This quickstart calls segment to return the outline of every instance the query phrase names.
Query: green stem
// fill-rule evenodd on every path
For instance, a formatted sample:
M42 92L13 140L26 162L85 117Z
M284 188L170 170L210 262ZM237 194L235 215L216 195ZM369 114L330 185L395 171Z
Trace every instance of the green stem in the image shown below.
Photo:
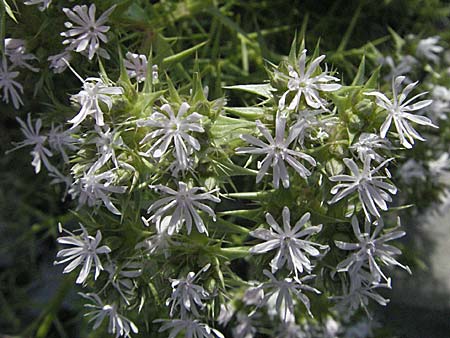
M248 253L249 247L231 247L227 248L220 248L219 253L223 256L227 257L230 260L241 258L248 256Z
M218 218L216 222L213 224L218 226L220 227L217 227L219 231L224 232L231 232L246 235L250 232L250 230L246 228L227 221L222 219Z
M362 7L362 3L360 3L356 10L348 27L339 46L337 50L337 52L342 52L345 48L350 38L356 24L356 22L359 17Z

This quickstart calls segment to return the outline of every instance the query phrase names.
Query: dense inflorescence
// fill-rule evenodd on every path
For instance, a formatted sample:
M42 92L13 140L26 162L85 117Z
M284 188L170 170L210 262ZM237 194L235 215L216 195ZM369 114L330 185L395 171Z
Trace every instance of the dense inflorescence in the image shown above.
M242 100L210 95L202 80L203 70L197 61L191 69L183 69L184 79L173 75L177 58L191 57L196 48L167 56L151 50L131 51L121 44L117 53L118 66L105 67L105 59L113 58L114 48L107 48L110 39L118 40L106 23L117 7L109 7L96 19L96 4L61 9L68 18L61 54L48 56L52 72L78 78L80 82L57 120L30 112L26 121L17 118L25 138L15 148L30 147L35 174L46 170L54 183L64 185L65 195L79 222L79 229L69 231L70 223L61 228L57 243L66 246L58 251L55 264L64 264L63 274L74 272L94 329L103 329L115 337L148 336L201 338L218 337L256 337L257 332L279 337L327 336L327 327L340 325L364 309L370 317L369 300L385 305L390 301L380 294L380 289L392 287L391 267L399 267L411 273L394 241L406 235L397 219L400 200L394 200L407 175L391 175L407 165L416 140L424 142L428 133L433 135L450 109L448 89L444 85L426 83L433 99L417 100L427 94L418 82L411 82L409 70L423 59L439 65L442 48L437 37L419 40L409 68L400 69L391 56L383 59L393 69L385 80L378 70L366 74L364 57L352 82L345 81L338 68L327 68L325 55L320 55L318 46L311 54L300 39L295 39L289 55L278 64L266 62L266 80L251 84L227 83L227 96L243 96ZM38 57L25 51L26 41L6 38L0 73L1 99L19 109L22 104L23 85L17 81L19 70L39 71L32 65ZM98 60L98 75L84 74L71 63L77 52L89 62ZM437 177L450 167L447 152L442 151L439 170ZM52 7L51 1L26 1L27 5L39 4L42 12ZM438 167L429 160L424 164L430 172Z

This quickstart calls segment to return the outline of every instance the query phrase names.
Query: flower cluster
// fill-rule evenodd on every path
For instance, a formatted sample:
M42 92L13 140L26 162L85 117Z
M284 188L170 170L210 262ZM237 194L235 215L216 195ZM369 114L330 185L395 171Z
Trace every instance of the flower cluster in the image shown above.
M405 162L416 140L426 141L415 125L435 133L437 120L443 122L445 118L427 116L427 110L450 112L450 96L446 87L435 86L431 94L438 100L420 99L428 93L403 73L413 63L396 67L392 58L384 58L393 68L387 84L376 73L367 78L363 64L351 85L346 85L337 71L322 64L326 57L315 51L312 58L295 40L290 55L279 64L268 67L269 79L263 83L230 86L226 89L254 94L245 96L243 107L228 106L240 100L225 100L219 87L214 92L202 84L202 76L209 72L185 69L182 61L200 46L175 54L167 39L152 30L140 54L129 51L139 45L120 36L128 24L114 25L114 5L97 17L94 4L61 9L68 19L62 43L67 47L57 55L48 56L55 78L68 67L81 82L81 90L71 88L70 107L54 104L58 116L28 114L26 121L17 118L25 139L15 144L17 148L30 147L35 174L47 171L54 184L64 183L74 218L79 218L81 228L56 239L63 247L56 255L55 265L66 264L62 273L78 272L75 282L88 291L80 293L95 331L107 319L106 331L115 337L160 336L195 338L276 336L285 337L333 337L345 331L334 317L336 307L347 307L348 317L363 309L369 314L369 299L385 306L389 301L378 293L379 288L392 288L389 267L399 267L410 272L394 242L406 234L392 223L398 214L390 205L398 205L402 180L390 173L398 168L411 168L402 181L419 179L424 171L441 178L450 172L448 151L422 162ZM3 100L18 109L23 103L18 68L37 73L37 57L25 50L26 41L8 38L0 68L0 85ZM437 37L419 40L414 61L439 65L442 51ZM25 1L27 5L40 5L39 10L56 9L49 1ZM86 57L90 65L85 67L76 65L77 52ZM118 40L120 52L116 55L107 43ZM131 8L127 13L131 27L137 14ZM92 74L95 59L99 61L99 75ZM148 44L151 39L158 47L154 53ZM112 58L105 66L101 58ZM357 221L364 220L364 230Z

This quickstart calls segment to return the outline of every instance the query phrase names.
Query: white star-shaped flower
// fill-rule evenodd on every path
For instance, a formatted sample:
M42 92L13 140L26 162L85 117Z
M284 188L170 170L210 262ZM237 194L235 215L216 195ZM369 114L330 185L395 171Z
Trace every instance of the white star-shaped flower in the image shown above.
M294 305L297 299L301 301L305 306L310 316L312 316L310 309L310 302L308 297L303 294L303 290L313 292L317 294L321 293L320 291L303 283L315 277L315 275L308 275L301 278L286 278L279 280L271 273L267 269L262 272L269 278L268 282L261 284L261 288L269 290L263 300L261 305L267 304L271 299L275 299L274 303L278 311L280 318L283 322L288 322L294 320Z
M68 50L64 50L64 51L58 54L49 56L47 59L50 63L49 68L53 70L54 73L58 74L64 72L67 67L67 64L71 61L72 57L72 53Z
M69 44L68 49L88 55L87 56L90 61L96 53L105 58L109 58L108 54L104 49L100 47L100 41L107 43L108 39L105 33L111 28L103 24L108 20L108 17L115 8L115 6L113 6L106 11L96 21L95 16L96 8L95 4L91 4L89 8L85 5L76 5L73 9L63 8L63 11L72 22L66 22L65 25L69 30L60 34L68 39L63 41L63 44Z
M57 125L56 128L52 122L51 128L48 134L48 141L50 148L60 153L63 159L64 163L69 163L69 157L66 152L66 148L72 152L78 149L78 144L79 140L75 138L71 135L72 130L64 130L62 125Z
M381 57L378 61L379 64L388 66L390 68L390 72L385 76L383 78L386 82L397 76L410 74L415 66L418 64L418 60L410 55L404 55L396 65L392 57L392 56ZM406 82L411 82L407 76Z
M440 38L439 36L432 36L434 37L429 37L425 39L420 40L417 46L416 51L416 55L419 57L427 59L435 63L439 63L439 54L444 51L443 47L438 45Z
M94 166L98 169L105 165L110 159L116 168L119 168L119 162L116 156L116 149L120 149L124 144L123 140L119 133L107 126L104 131L101 127L95 126L95 130L98 135L93 140L88 143L96 144L98 159L93 166Z
M379 149L390 149L390 142L386 139L380 137L379 135L371 133L362 133L357 141L349 148L356 151L360 160L363 162L368 155L371 159L377 162L381 162L385 159L374 150Z
M148 63L146 55L127 52L124 62L127 72L130 78L136 78L138 83L145 81L147 75L147 71ZM152 77L155 81L158 77L158 65L152 65Z
M150 186L150 188L154 188L159 190L169 196L156 201L148 208L147 213L154 213L146 222L152 221L156 223L172 209L176 209L172 212L167 232L170 236L175 232L179 232L182 226L186 223L187 233L190 235L192 228L193 221L199 233L204 233L208 235L207 229L197 210L205 211L215 222L216 218L213 209L200 201L204 201L208 200L216 203L220 203L220 199L211 193L217 192L219 188L207 192L204 188L198 187L189 188L185 182L178 182L178 191L172 189L168 187L161 185ZM205 191L202 193L196 193L200 191Z
M176 308L179 308L180 312L180 316L183 320L188 317L188 314L192 314L197 317L200 317L197 307L204 308L205 304L201 301L210 298L209 293L200 285L196 284L196 281L203 272L207 271L210 265L208 264L196 274L193 272L189 272L186 278L174 279L170 279L172 288L172 293L171 297L167 299L166 304L167 306L171 305L170 312L170 316L173 316Z
M389 266L395 265L400 267L411 273L408 267L398 262L394 257L401 254L401 250L391 245L385 243L405 236L405 231L391 231L380 236L381 231L383 228L383 223L376 225L371 235L371 224L366 219L364 233L361 233L359 224L357 219L354 215L351 222L354 234L358 243L350 243L339 241L335 241L336 246L342 250L351 251L355 251L337 265L337 271L348 271L352 274L357 273L360 269L368 267L372 277L372 283L376 284L380 282L382 277L387 284L389 280L382 271L377 261L379 259L384 265Z
M326 101L320 97L319 92L322 91L328 92L335 91L341 88L341 85L336 83L327 83L331 81L335 82L340 80L333 76L327 74L326 70L318 75L314 76L313 75L320 63L325 57L325 55L321 55L315 59L306 68L306 55L307 51L305 48L302 52L298 62L298 69L294 69L291 65L288 65L289 76L287 76L288 82L288 89L281 97L279 101L279 109L281 110L285 108L286 96L293 91L295 95L288 107L289 110L297 110L299 107L301 96L304 96L308 106L318 109L319 108L325 109Z
M408 95L419 82L410 83L399 93L400 88L405 79L405 76L399 76L392 80L393 101L392 102L382 93L376 91L364 93L365 95L374 96L376 97L376 104L388 112L388 116L380 128L380 136L384 139L393 121L402 145L406 148L410 149L414 143L414 138L423 141L425 140L411 125L409 121L414 122L421 125L425 125L437 128L428 117L412 114L411 112L419 110L431 105L432 100L423 100L415 103L411 103L418 98L426 94L426 92L421 93L407 100L406 99Z
M127 52L126 55L126 59L124 60L124 64L126 68L128 74L130 78L136 78L137 82L142 82L146 79L147 71L147 59L146 55Z
M157 232L148 238L141 242L136 245L135 249L142 248L151 255L157 253L163 253L167 259L170 255L169 248L172 242L170 236L168 232L171 216L166 216L156 222L156 226ZM143 221L146 226L150 225L146 219L142 218Z
M77 285L86 282L93 264L95 268L94 280L97 279L103 267L98 255L110 253L111 249L106 245L99 247L102 237L100 230L97 230L95 238L89 235L84 226L80 224L81 231L82 231L80 235L76 235L64 229L71 236L58 237L57 243L72 246L72 248L63 249L58 252L56 258L63 258L63 259L54 263L55 264L62 264L71 261L64 269L62 273L69 273L74 270L77 266L82 265L82 268L76 281Z
M396 194L397 188L391 184L385 182L382 180L388 177L384 176L376 176L374 175L392 159L389 159L383 162L375 168L371 170L371 156L366 156L364 162L363 168L361 171L353 159L344 158L344 163L351 170L351 175L336 175L329 178L332 182L345 182L335 185L331 190L331 194L336 195L327 203L333 204L356 191L358 191L360 201L367 219L370 220L370 213L379 219L381 217L379 213L378 208L385 211L388 209L386 202L392 202L391 196L387 193Z
M138 333L138 329L136 325L130 320L122 315L118 313L117 305L115 303L111 304L105 304L96 293L91 293L85 294L80 292L79 295L88 300L92 302L91 304L85 304L85 307L94 309L84 315L93 317L88 322L94 321L93 330L97 329L102 323L105 317L109 317L108 329L108 333L115 334L115 338L122 337L131 338L131 332Z
M443 86L437 85L433 85L431 94L433 101L427 110L427 114L436 124L440 120L448 120L450 111L450 89Z
M127 305L131 305L130 300L131 299L136 296L135 289L137 285L134 279L142 275L143 266L141 262L131 261L127 262L124 264L119 265L111 261L105 266L105 271L109 273L108 284L111 284L114 288L121 296Z
M38 72L40 70L32 66L27 61L33 60L37 60L37 58L34 54L26 53L25 41L21 39L6 38L4 41L5 45L5 55L7 55L12 65L12 68L17 67L22 68L26 68L34 72Z
M127 190L127 186L115 186L114 183L116 181L117 177L113 170L110 170L96 174L97 168L94 164L91 168L80 177L75 180L69 192L73 198L78 197L78 208L87 203L90 208L102 203L112 213L116 215L121 215L120 211L117 208L111 201L110 196L113 193L123 193Z
M387 283L381 283L373 284L362 274L355 274L350 280L350 284L345 294L341 296L330 297L340 302L336 305L340 311L351 314L358 310L362 307L366 312L369 317L370 317L367 307L369 303L369 299L376 301L379 305L385 306L389 303L389 299L384 299L381 295L377 293L376 289L383 288L391 289L391 283L390 278Z
M322 245L308 240L311 235L319 233L322 229L322 225L305 227L309 221L310 214L306 213L299 219L293 228L291 228L290 221L290 212L288 207L284 207L282 215L283 217L283 230L274 219L270 213L266 213L266 222L271 226L271 230L260 228L249 233L252 236L266 241L253 247L248 251L253 254L259 254L278 249L277 253L270 263L273 273L282 268L287 263L289 269L294 272L296 276L304 270L311 272L312 266L308 256L316 257L320 255L319 249L327 249L328 245Z
M49 149L45 147L45 143L47 140L47 136L41 135L40 130L42 126L42 120L38 117L34 127L31 119L31 115L29 112L27 119L27 124L18 117L15 118L21 126L21 130L25 137L26 138L22 142L16 143L16 147L10 151L27 146L35 146L31 152L32 157L33 155L32 165L35 169L36 174L40 172L42 162L47 169L47 170L52 171L57 170L49 163L48 157L54 156Z
M203 116L196 112L186 115L190 107L188 103L183 102L180 107L176 116L170 104L165 104L157 111L152 114L148 119L136 122L139 127L150 127L156 130L149 133L141 140L140 144L144 144L152 140L156 140L144 154L158 159L166 154L172 145L175 153L174 155L180 167L186 169L189 167L189 156L195 151L200 150L200 142L189 133L203 133L204 129L201 125L201 120Z
M122 87L110 86L104 83L102 79L93 77L89 77L84 80L72 69L74 73L80 80L83 84L83 88L79 93L72 96L71 99L79 104L81 108L78 114L68 122L73 124L72 130L85 120L88 115L93 115L97 126L104 126L104 113L100 106L100 102L106 104L109 110L112 109L113 101L110 95L120 95L124 92Z
M297 160L297 158L304 160L315 167L316 163L313 157L302 152L289 149L289 147L298 136L302 129L297 127L297 125L291 128L287 137L285 139L286 123L286 117L279 116L276 118L275 139L272 136L269 130L258 120L255 122L257 127L268 143L266 143L251 135L242 135L241 138L256 147L243 147L236 149L236 154L245 154L266 155L262 162L258 162L258 167L259 171L256 177L256 183L260 182L271 166L273 169L273 185L277 190L279 187L279 181L281 180L284 188L288 188L290 184L289 177L285 162L291 166L301 177L306 179L311 173L306 167Z
M15 109L19 109L20 105L24 104L20 95L20 93L23 94L23 88L21 84L15 80L13 80L19 76L19 71L11 71L8 67L7 62L5 57L2 57L0 64L0 90L3 90L2 100L8 104L11 99Z

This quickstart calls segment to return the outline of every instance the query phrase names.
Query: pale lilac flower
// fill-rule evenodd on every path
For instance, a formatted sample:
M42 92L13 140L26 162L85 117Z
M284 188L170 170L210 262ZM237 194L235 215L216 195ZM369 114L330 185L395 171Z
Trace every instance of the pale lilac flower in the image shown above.
M438 122L438 120L448 120L448 115L450 112L450 89L443 86L435 85L433 88L431 93L433 101L425 113L430 117L431 117L434 122Z
M263 301L262 305L266 304L271 298L275 300L276 307L281 320L284 322L292 321L294 318L294 303L299 299L305 306L309 315L312 316L310 309L310 302L307 296L303 295L303 291L309 291L320 295L320 291L310 286L302 283L316 277L313 275L307 275L301 278L286 278L279 280L272 274L267 270L262 271L270 280L267 282L260 285L264 290L268 289Z
M400 60L400 62L396 65L392 57L388 56L379 60L379 63L388 65L391 69L390 73L383 78L388 81L395 77L407 74L411 72L413 68L418 62L413 56L409 55L403 55ZM404 80L409 83L410 81L409 77Z
M450 158L448 152L444 152L436 159L428 161L427 166L429 170L430 174L431 180L437 183L446 184L449 182L450 174Z
M221 303L220 306L220 310L219 315L217 318L217 322L222 326L226 326L234 315L235 311L231 303Z
M76 127L89 115L94 115L97 126L104 126L104 113L100 106L99 101L107 105L108 109L111 110L113 103L113 101L110 95L120 95L124 92L122 87L108 86L110 85L104 83L102 79L93 77L89 77L85 80L83 79L73 70L74 74L78 77L83 84L83 88L79 93L72 96L71 99L79 104L81 108L79 112L75 117L68 121L69 123L73 123L72 130Z
M373 169L371 169L371 156L365 157L362 171L352 159L344 158L344 163L351 170L351 175L336 175L329 178L332 182L343 182L336 185L331 189L331 194L336 195L327 203L333 204L356 191L358 192L360 201L367 219L370 220L370 213L379 219L381 217L378 208L384 211L388 209L386 202L391 202L393 198L387 193L396 194L397 188L393 185L382 181L388 177L380 175L376 176L377 172L388 163L391 159L386 160Z
M108 19L108 17L115 8L115 6L113 6L103 13L97 21L95 18L95 14L96 8L95 4L91 4L89 8L85 5L76 5L73 9L63 8L63 11L72 22L65 22L65 27L69 29L68 31L61 33L61 36L68 38L62 42L65 44L69 44L68 49L81 53L87 56L90 61L96 53L103 57L109 59L109 55L104 49L100 47L100 41L107 43L108 39L106 33L111 27L103 25Z
M111 193L123 193L127 190L127 186L115 186L114 183L116 181L117 177L113 170L109 170L101 173L96 173L97 168L93 166L80 177L75 180L69 192L72 196L72 198L76 198L78 195L78 208L87 203L90 208L96 206L102 202L107 209L112 213L116 215L121 215L120 211L115 206L111 201L109 197Z
M72 136L72 130L63 130L63 125L57 125L56 128L52 122L51 128L48 134L48 141L50 148L60 153L65 163L69 163L69 158L66 152L66 148L72 152L78 149L77 143L80 141Z
M173 177L178 177L180 172L185 173L189 171L193 173L195 173L194 169L195 163L195 159L192 157L188 157L186 162L182 163L176 160L171 163L168 168L168 169L172 174Z
M108 329L108 333L115 334L115 338L122 337L131 338L131 333L138 333L138 328L133 322L122 315L118 313L117 305L115 303L111 304L105 304L96 293L90 293L86 294L82 293L78 293L84 298L87 299L94 304L85 304L85 307L93 309L93 310L85 314L85 316L93 316L89 321L94 321L93 330L97 329L102 323L105 318L109 317Z
M401 144L406 148L411 148L414 143L414 139L425 140L410 124L409 121L417 123L421 125L425 125L437 128L428 117L412 114L411 112L419 110L429 106L432 102L432 100L425 100L414 103L411 103L418 98L426 94L426 92L421 93L407 100L405 99L418 83L416 82L409 84L399 93L401 85L405 79L405 76L399 76L392 80L393 100L392 102L383 94L379 92L368 92L363 94L377 97L376 98L376 104L388 112L387 118L380 128L380 137L385 138L393 120Z
M297 138L300 132L300 128L292 127L286 139L285 137L286 125L286 118L281 116L276 117L275 140L272 136L269 130L258 120L255 122L257 127L268 143L262 141L251 135L242 135L240 138L256 147L244 147L236 149L236 154L245 154L266 155L262 162L258 162L258 173L256 177L256 183L260 182L271 166L273 169L273 185L277 190L279 187L279 181L281 180L284 188L288 188L290 184L289 177L285 162L291 166L302 178L306 179L311 173L306 167L297 160L297 158L307 161L310 165L315 166L316 162L313 157L302 152L289 149L290 144Z
M96 125L95 129L98 135L91 141L89 143L95 144L97 148L97 153L98 159L94 165L98 169L105 165L111 158L111 160L116 168L119 168L119 163L116 157L115 148L121 148L124 144L123 140L120 135L120 134L108 127L104 130L100 127Z
M40 130L42 126L42 120L38 117L34 126L31 119L31 114L29 113L27 117L27 124L17 116L16 119L21 126L21 130L25 137L23 141L15 144L16 146L12 151L25 146L35 146L31 152L32 157L33 155L32 165L34 168L36 174L40 172L42 162L47 169L47 170L52 171L55 169L49 162L48 157L54 156L49 149L45 147L45 143L47 140L47 136L40 135Z
M439 36L432 36L434 37L429 37L425 39L420 40L418 44L416 49L416 53L417 57L427 59L435 63L439 63L439 53L440 53L445 50L444 49L443 47L438 45L440 38Z
M397 228L382 235L380 235L384 223L379 222L372 232L371 223L366 220L363 233L361 233L359 224L357 219L354 215L351 222L354 234L357 240L356 244L339 241L335 241L336 246L341 250L354 251L347 258L339 263L336 268L338 272L347 271L351 274L357 273L360 269L368 267L371 275L373 284L379 284L382 278L386 282L390 281L382 271L380 266L378 260L386 266L398 266L411 273L409 267L401 264L394 257L401 254L400 249L385 243L403 237L406 233L403 231L395 231Z
M305 270L309 273L313 269L308 256L316 257L321 255L320 251L316 247L327 250L328 246L319 244L308 240L312 235L321 232L322 225L305 227L309 222L310 214L306 213L299 219L293 228L290 226L290 212L288 207L284 207L282 212L283 224L283 230L275 220L270 213L266 213L266 222L270 225L271 230L260 228L250 232L251 236L264 240L265 242L254 246L248 251L253 254L259 254L278 249L277 253L270 263L273 273L280 269L287 263L288 268L297 276Z
M126 59L124 60L124 64L126 68L128 74L130 78L136 78L138 83L142 82L146 79L147 71L147 59L146 55L127 52L126 55Z
M64 72L71 60L72 58L72 54L70 50L64 50L64 51L58 54L49 56L47 60L51 62L49 68L53 70L54 73L58 74Z
M8 104L10 103L10 98L15 109L19 109L20 105L24 104L20 95L20 93L23 94L23 88L21 84L15 80L13 80L19 76L19 71L11 71L8 67L7 63L6 58L2 57L0 64L0 89L4 89L3 90L2 100Z
M64 184L65 186L65 190L61 199L64 202L67 195L69 190L73 183L73 180L71 176L66 176L62 174L59 170L54 167L48 173L49 177L53 179L50 182L51 185L56 184Z
M430 172L431 176L434 177L440 176L447 173L450 168L450 162L449 153L447 152L443 152L439 157L433 160L429 160L427 164L428 167Z
M295 126L301 129L297 138L299 143L303 148L304 142L306 137L311 135L311 133L320 123L318 117L325 111L322 109L318 109L312 110L307 109L303 110L299 110L297 120Z
M200 151L200 142L189 133L192 132L203 133L204 130L200 123L203 116L196 112L186 115L190 107L188 103L183 102L180 107L176 116L170 104L165 104L157 111L152 114L148 119L137 122L138 127L150 127L156 130L149 133L141 140L140 145L152 140L157 139L143 155L150 156L158 159L166 154L171 145L174 149L174 155L179 166L184 169L188 168L189 162L189 157L194 151Z
M111 261L105 266L105 271L109 273L109 276L107 284L111 284L124 300L128 306L130 303L130 299L135 296L134 290L136 286L134 279L142 275L142 270L143 268L142 263L130 261L120 266Z
M362 133L357 141L349 148L356 151L360 160L363 162L365 161L365 157L369 157L373 160L379 163L385 159L375 151L378 149L390 149L390 142L386 139L380 137L379 135L371 133Z
M298 142L303 148L306 137L312 140L322 140L329 137L329 132L336 124L340 120L336 117L332 116L327 116L320 118L321 114L326 111L322 109L318 109L312 110L306 109L298 111L297 121L294 128L301 128L297 137Z
M158 331L161 332L171 330L169 334L168 338L174 338L179 337L179 334L184 333L184 338L225 338L223 334L216 329L209 327L207 324L199 322L198 320L188 319L176 319L164 320L160 319L153 322L155 323L162 322L164 323Z
M64 229L70 236L59 237L56 241L60 244L68 245L74 247L60 250L57 254L56 258L62 258L62 260L53 262L56 264L62 264L71 261L64 269L62 273L69 273L75 269L78 265L83 265L76 281L77 285L86 282L93 264L95 269L94 280L98 278L100 271L104 269L98 255L101 254L107 254L111 252L111 249L106 245L99 247L102 237L100 230L97 230L95 238L89 235L87 231L81 223L80 225L81 231L82 231L80 235L76 235Z
M241 311L237 313L236 317L236 321L237 325L232 329L232 334L234 338L252 338L256 336L257 330L255 326L254 325L254 317L256 317L257 313L252 314L254 315L249 315L246 313L242 311Z
M340 323L333 318L331 317L327 317L325 323L324 322L323 332L324 338L337 338L340 333L342 328Z
M147 213L155 212L148 220L156 223L161 218L169 212L169 210L175 209L172 214L168 227L168 234L171 235L175 232L179 232L184 223L186 223L187 233L190 234L192 227L193 221L199 233L204 233L208 235L207 229L197 210L200 210L206 213L215 221L216 217L212 208L200 202L208 200L217 203L221 202L219 198L212 194L220 189L218 188L208 192L204 188L198 187L189 188L185 182L178 182L178 191L172 189L168 187L161 185L150 186L150 188L159 190L169 196L156 201L148 208ZM196 194L200 191L205 191L202 193Z
M278 328L277 333L277 337L290 338L313 338L309 333L304 330L301 326L292 321L287 321L289 322L281 322L281 323Z
M11 69L12 68L17 67L22 68L26 68L34 72L38 72L40 70L28 64L28 61L33 60L37 60L37 58L34 54L26 53L25 41L21 39L6 38L4 41L5 47L5 55L7 55L12 65Z
M148 63L146 55L127 52L124 62L127 72L130 78L136 78L138 83L145 81L147 75L147 71ZM158 79L158 65L152 65L152 79L154 80Z
M25 3L23 4L28 5L39 5L38 9L41 11L43 11L49 8L50 4L51 4L52 0L28 0L23 2Z
M256 305L260 304L264 297L264 293L263 289L259 286L252 286L248 288L247 288L242 298L243 303L248 306L251 305ZM250 283L254 284L253 282Z
M410 157L400 168L399 171L399 175L401 180L408 185L416 181L422 181L422 182L426 181L426 171L423 164L418 162Z
M301 96L305 96L306 104L309 106L316 109L320 108L325 109L326 101L319 96L319 91L331 92L340 89L341 85L336 83L327 83L331 81L335 82L340 80L338 78L328 75L326 70L318 75L313 76L320 63L326 56L322 55L315 59L306 68L306 49L302 51L302 52L298 62L298 68L295 68L290 65L288 66L289 76L281 75L288 78L288 89L281 97L279 101L279 109L281 110L285 108L286 96L293 91L295 95L288 107L289 110L296 110L299 108Z
M331 297L330 299L339 300L337 306L340 311L345 311L349 316L362 307L366 312L369 317L370 315L367 308L370 299L375 300L379 305L385 306L389 303L389 299L386 299L376 292L376 288L386 288L391 289L391 281L389 278L387 283L380 283L374 284L362 274L355 274L350 280L350 285L347 293L342 296Z
M186 278L174 279L170 279L172 288L172 293L171 297L167 299L166 303L167 307L171 305L170 310L170 315L172 318L177 307L179 311L181 319L186 319L190 313L196 317L200 317L197 307L203 309L206 305L201 301L208 299L211 295L200 285L196 284L196 280L199 278L200 274L208 270L211 264L208 264L195 274L194 272L189 272Z
M136 244L136 249L142 248L150 254L163 253L167 259L170 255L169 249L171 242L171 237L168 232L171 219L171 216L164 216L166 217L160 218L156 221L156 225L157 233L151 236L140 243ZM143 217L141 218L146 226L150 225L148 221Z

